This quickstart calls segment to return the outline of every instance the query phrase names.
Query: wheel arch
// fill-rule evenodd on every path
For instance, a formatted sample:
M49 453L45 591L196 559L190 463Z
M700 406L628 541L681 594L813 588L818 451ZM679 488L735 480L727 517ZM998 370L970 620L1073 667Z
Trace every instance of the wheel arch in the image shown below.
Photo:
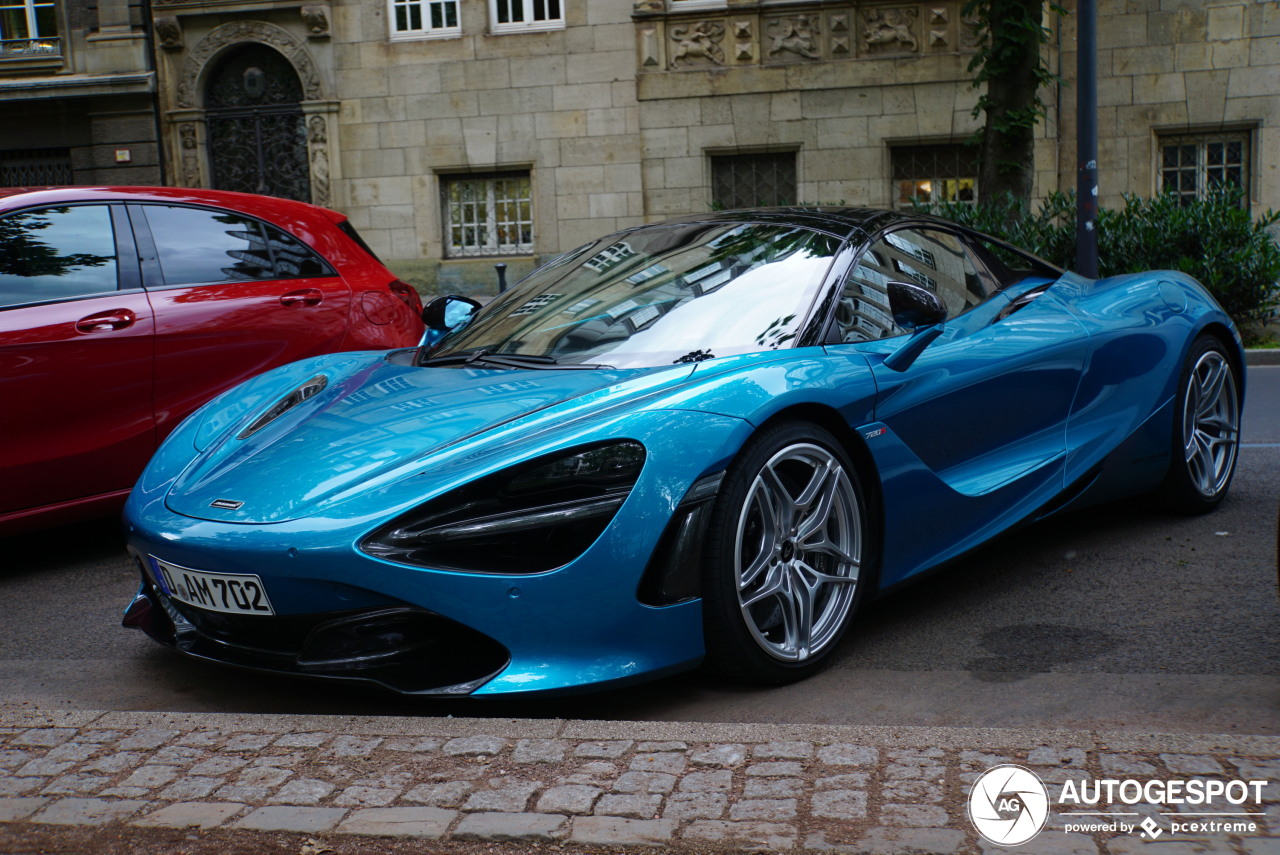
M1224 322L1213 320L1203 326L1195 335L1190 337L1187 343L1188 352L1199 336L1209 335L1215 338L1223 347L1234 371L1239 379L1238 388L1241 409L1243 410L1245 394L1245 372L1246 366L1243 352L1235 334Z
M884 506L879 469L864 440L834 407L816 402L803 402L790 405L773 413L755 429L753 435L782 422L795 421L808 421L820 426L832 434L840 443L852 462L863 489L868 525L875 536L877 547L870 570L872 583L868 591L869 596L875 595L879 588L884 539Z

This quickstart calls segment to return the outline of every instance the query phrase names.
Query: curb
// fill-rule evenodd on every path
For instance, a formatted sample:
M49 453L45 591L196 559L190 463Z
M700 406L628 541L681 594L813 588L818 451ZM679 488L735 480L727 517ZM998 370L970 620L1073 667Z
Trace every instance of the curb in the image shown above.
M1280 348L1245 348L1246 366L1275 366L1280 365Z
M799 724L762 724L551 719L371 717L367 716L116 711L0 710L0 728L71 728L196 730L280 734L310 732L338 733L368 736L460 738L496 734L512 740L529 739L730 742L753 745L784 741L803 741L818 744L852 743L885 748L938 748L956 750L986 750L1026 746L1075 747L1088 751L1187 753L1230 753L1280 757L1280 736L1237 734L1208 734L1107 730L1033 729Z

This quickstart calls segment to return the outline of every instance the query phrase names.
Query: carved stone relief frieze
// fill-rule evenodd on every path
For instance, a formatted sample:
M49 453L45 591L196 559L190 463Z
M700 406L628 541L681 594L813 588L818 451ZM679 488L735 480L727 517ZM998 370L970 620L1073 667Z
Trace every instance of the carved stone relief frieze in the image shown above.
M816 16L802 15L775 18L768 20L767 29L769 40L767 54L770 59L780 59L797 58L815 60L822 58L818 48L819 25Z
M677 0L632 0L641 71L695 70L716 67L768 66L836 61L853 61L974 52L981 42L975 22L961 16L965 0L791 0L785 4L765 4L755 0L727 0L723 11L708 11L706 4L685 4Z
M831 56L839 58L844 58L852 55L853 48L850 35L849 13L832 14L828 17L827 26Z
M680 23L670 28L671 39L674 44L671 53L670 68L679 68L681 63L724 65L725 57L721 44L725 31L723 23L715 21L700 21L695 23Z
M862 46L867 54L919 52L920 47L919 40L914 32L919 14L919 9L914 7L900 7L896 8L872 8L861 13L863 26L861 36Z
M755 50L753 28L753 22L749 20L738 20L733 22L734 40L734 55L736 60L740 62L749 62L754 59Z

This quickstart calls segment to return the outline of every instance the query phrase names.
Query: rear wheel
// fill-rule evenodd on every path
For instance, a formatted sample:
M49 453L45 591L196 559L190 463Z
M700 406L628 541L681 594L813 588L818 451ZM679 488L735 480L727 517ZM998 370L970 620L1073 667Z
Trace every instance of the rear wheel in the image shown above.
M1216 507L1227 493L1234 471L1239 441L1240 403L1239 387L1234 368L1222 344L1214 337L1206 335L1196 340L1190 351L1181 376L1172 443L1170 470L1162 489L1162 496L1171 509L1185 513L1203 513Z
M847 627L865 588L863 569L869 548L865 506L858 476L836 438L814 423L792 422L766 429L748 444L728 472L711 518L704 571L704 617L708 663L726 676L745 682L779 684L807 677L825 664Z

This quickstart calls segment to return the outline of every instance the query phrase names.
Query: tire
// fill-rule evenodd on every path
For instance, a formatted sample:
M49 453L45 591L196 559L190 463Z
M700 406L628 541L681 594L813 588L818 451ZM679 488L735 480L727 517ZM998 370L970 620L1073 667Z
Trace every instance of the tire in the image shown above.
M808 422L789 422L766 428L748 442L729 469L712 512L704 554L703 583L704 629L708 667L731 679L756 684L782 684L805 678L824 666L846 630L870 580L871 552L866 507L857 473L839 442L827 430Z
M1192 345L1180 376L1172 436L1170 468L1159 494L1164 503L1171 511L1187 514L1205 513L1217 507L1227 493L1233 476L1238 454L1240 415L1240 391L1235 369L1223 345L1214 336L1202 335Z

